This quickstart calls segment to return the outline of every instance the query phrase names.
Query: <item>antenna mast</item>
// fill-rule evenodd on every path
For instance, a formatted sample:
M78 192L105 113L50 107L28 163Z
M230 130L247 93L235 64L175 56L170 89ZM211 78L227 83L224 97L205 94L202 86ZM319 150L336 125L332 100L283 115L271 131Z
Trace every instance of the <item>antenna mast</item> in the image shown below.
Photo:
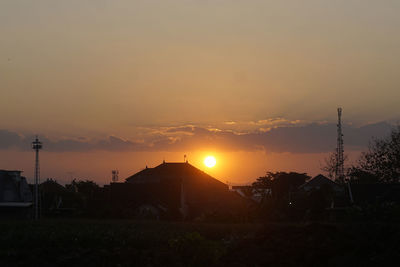
M35 219L38 220L39 218L39 192L40 174L39 155L39 150L42 149L42 144L39 140L37 135L35 139L32 143L32 147L35 151L35 170L34 174L35 186L35 200L34 205L35 215Z
M338 114L337 135L337 139L336 158L335 179L338 180L338 179L342 180L344 177L344 151L343 142L342 125L341 118L342 112L342 108L339 107L337 110Z
M345 183L344 170L344 154L343 137L341 119L342 112L342 108L337 108L338 114L337 135L337 142L336 161L335 176L335 180L340 180ZM350 199L350 203L354 202L351 188L350 184L350 180L347 180L347 185Z

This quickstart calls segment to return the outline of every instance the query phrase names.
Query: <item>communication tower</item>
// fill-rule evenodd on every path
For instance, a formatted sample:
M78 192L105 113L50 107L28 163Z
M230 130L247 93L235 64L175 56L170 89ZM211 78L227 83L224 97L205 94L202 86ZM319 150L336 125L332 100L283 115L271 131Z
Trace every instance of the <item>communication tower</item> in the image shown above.
M343 182L345 182L344 171L344 150L343 141L342 124L341 122L342 108L338 108L337 110L338 114L337 135L337 145L336 158L335 179L338 180L338 179L342 181ZM348 181L347 179L347 184L349 196L350 198L350 202L353 203L353 197L349 179Z
M115 182L113 183L117 182L119 177L118 178L119 172L118 170L112 170L112 182Z
M34 194L34 211L35 215L34 215L36 220L39 219L39 208L40 208L39 204L40 199L39 194L40 172L39 157L39 150L42 149L42 144L39 140L37 135L35 139L32 143L32 147L35 151L35 164L34 179L35 183Z
M338 114L337 133L337 139L336 158L335 177L336 181L338 179L343 180L344 176L344 152L343 141L342 124L341 122L342 108L338 108L337 110Z

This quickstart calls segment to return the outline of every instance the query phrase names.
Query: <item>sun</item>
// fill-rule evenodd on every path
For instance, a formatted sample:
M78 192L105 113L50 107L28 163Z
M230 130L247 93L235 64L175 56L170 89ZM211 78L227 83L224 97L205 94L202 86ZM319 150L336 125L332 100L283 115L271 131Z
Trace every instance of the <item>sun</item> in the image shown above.
M215 166L216 164L216 160L214 156L208 156L204 159L204 163L207 167L211 168Z

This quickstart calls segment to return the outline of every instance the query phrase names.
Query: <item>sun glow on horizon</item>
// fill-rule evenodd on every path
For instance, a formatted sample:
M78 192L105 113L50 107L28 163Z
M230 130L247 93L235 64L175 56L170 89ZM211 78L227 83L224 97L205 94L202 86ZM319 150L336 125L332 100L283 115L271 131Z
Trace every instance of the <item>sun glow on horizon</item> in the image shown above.
M216 164L216 160L214 156L207 156L204 160L204 164L209 168L211 168L215 166Z

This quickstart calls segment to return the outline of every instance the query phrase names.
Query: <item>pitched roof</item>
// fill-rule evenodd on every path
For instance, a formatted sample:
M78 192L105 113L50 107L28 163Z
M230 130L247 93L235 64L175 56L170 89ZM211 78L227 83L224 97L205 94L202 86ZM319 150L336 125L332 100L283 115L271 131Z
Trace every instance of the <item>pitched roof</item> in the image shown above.
M311 188L315 188L319 187L324 184L328 184L335 187L339 187L340 185L328 178L323 175L319 174L310 180L299 187L299 189Z
M215 182L225 186L225 184L216 179L188 163L165 163L165 162L153 168L147 168L125 179L127 183L144 183L159 182L166 179L193 178L195 177L198 178L211 180Z

